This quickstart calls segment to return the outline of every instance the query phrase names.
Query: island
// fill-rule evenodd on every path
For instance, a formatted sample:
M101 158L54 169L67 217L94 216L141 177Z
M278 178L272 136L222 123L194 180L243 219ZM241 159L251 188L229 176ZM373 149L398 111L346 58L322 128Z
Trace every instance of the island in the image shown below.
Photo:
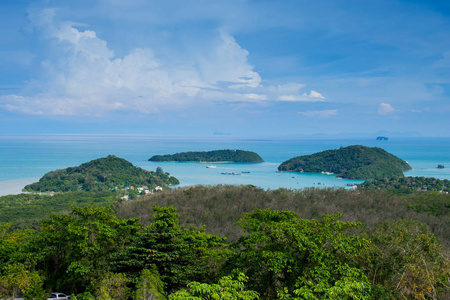
M309 155L300 156L292 158L284 162L278 167L278 171L306 172L323 173L331 173L340 178L353 179L360 179L383 178L404 177L403 171L412 170L408 163L378 147L369 147L358 145L354 145L333 150L328 150Z
M209 162L207 163L216 162L222 162L245 163L257 163L265 161L256 153L250 151L238 150L233 150L227 149L225 150L218 150L199 152L193 152L195 151L163 155L155 155L149 159L149 161L164 162Z
M378 140L387 141L388 139L388 137L380 136L379 136L375 139Z
M445 165L440 164L438 164L437 168L440 169L446 168L443 166Z
M110 190L118 190L126 187L136 189L141 186L154 187L164 187L179 184L178 179L163 171L161 167L157 168L156 172L145 170L135 166L126 160L110 154L109 156L84 163L79 166L53 171L46 173L38 182L25 186L24 191L33 192L66 192L79 190L96 192Z

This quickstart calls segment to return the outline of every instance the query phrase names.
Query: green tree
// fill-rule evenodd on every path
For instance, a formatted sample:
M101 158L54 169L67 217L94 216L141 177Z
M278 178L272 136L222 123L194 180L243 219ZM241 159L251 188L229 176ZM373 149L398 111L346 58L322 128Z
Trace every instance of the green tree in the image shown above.
M7 297L12 299L17 296L20 292L24 292L25 295L29 296L28 299L42 299L44 295L42 287L42 280L38 273L34 271L29 271L24 264L16 263L12 263L3 266L1 272L2 270L2 276L0 276L0 297Z
M139 279L139 282L136 287L135 298L137 300L165 300L164 293L164 285L160 278L159 274L154 264L151 269L145 269L143 270Z
M218 284L210 284L193 282L188 285L188 289L178 291L169 296L169 300L211 300L215 299L218 300L222 299L233 300L256 300L260 298L257 292L245 289L245 283L248 279L243 273L239 273L236 279L230 276L226 276L220 279Z
M306 299L332 298L334 294L339 294L344 299L355 297L359 299L368 299L370 295L370 284L363 273L353 261L360 255L362 250L366 247L367 241L350 234L350 230L357 227L359 223L345 222L339 221L340 215L327 215L318 220L306 220L297 217L295 213L288 211L277 211L256 209L254 213L246 214L238 223L243 229L245 234L239 241L236 246L238 250L236 257L229 261L228 268L242 270L249 278L249 287L257 291L266 299L276 299L282 295L287 298L291 295Z
M173 206L161 207L153 206L154 211L152 223L146 227L135 244L129 247L117 257L113 263L117 272L124 272L128 274L138 274L144 269L154 265L156 266L167 291L173 291L185 286L192 281L213 281L221 265L230 253L226 246L223 242L224 238L206 234L204 228L182 229L179 223L178 214Z
M130 294L130 290L127 286L127 280L124 274L116 273L118 274L110 273L106 273L97 285L96 290L97 290L96 294L98 299L107 300L125 300L129 298Z
M46 284L52 289L70 288L72 292L82 292L105 273L109 270L109 260L110 254L125 248L133 239L140 227L137 223L139 219L118 219L109 208L98 207L92 205L82 208L73 208L70 214L51 215L49 219L42 220L41 230L35 237L32 250L35 254L35 259L37 263L37 268L43 271L47 279Z

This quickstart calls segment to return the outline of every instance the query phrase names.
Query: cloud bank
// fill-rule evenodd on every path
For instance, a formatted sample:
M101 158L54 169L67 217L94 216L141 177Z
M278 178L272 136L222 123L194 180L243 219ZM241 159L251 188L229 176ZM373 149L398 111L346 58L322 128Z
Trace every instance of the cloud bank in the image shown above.
M21 94L1 96L1 107L8 110L32 114L71 115L100 115L113 111L138 111L142 113L153 113L164 107L184 106L203 101L249 101L253 102L280 101L323 101L326 99L318 92L314 91L299 93L306 86L298 83L263 87L261 77L248 60L249 52L241 47L232 36L222 29L218 29L213 39L204 42L210 47L200 52L187 56L180 64L180 59L157 53L149 47L137 47L121 57L117 56L104 39L100 38L94 29L83 29L89 25L65 21L55 21L59 10L48 8L30 16L32 25L37 32L45 36L52 54L42 63L41 77L32 79Z

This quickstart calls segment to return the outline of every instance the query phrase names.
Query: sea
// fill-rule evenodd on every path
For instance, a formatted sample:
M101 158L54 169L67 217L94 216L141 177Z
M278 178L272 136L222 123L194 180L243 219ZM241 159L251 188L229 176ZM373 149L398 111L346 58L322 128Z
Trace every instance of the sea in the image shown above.
M414 170L404 172L405 176L416 176L433 177L441 179L450 179L450 138L391 138L381 141L375 137L365 138L319 138L292 136L255 138L249 137L217 136L162 136L140 135L0 135L0 195L18 194L26 184L35 182L49 171L76 166L95 159L112 155L128 160L134 165L153 172L159 167L179 179L180 183L177 187L200 185L252 185L265 189L276 189L280 188L301 189L310 187L323 188L343 187L347 189L349 184L360 183L362 180L352 180L340 179L331 174L276 172L279 165L284 161L293 157L353 145L361 145L381 148L408 162ZM220 150L222 149L236 149L254 151L265 160L261 163L209 163L151 162L147 160L154 155L172 154L181 152ZM446 168L437 168L438 164L444 165ZM228 172L240 175L223 175Z

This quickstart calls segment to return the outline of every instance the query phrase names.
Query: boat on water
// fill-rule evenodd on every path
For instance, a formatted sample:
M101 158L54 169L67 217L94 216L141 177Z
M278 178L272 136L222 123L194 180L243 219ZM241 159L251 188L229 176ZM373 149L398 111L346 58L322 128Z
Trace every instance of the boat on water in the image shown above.
M330 172L322 171L321 174L332 175L334 175L334 173Z
M211 165L210 166L206 166L206 168L217 168L217 166Z

